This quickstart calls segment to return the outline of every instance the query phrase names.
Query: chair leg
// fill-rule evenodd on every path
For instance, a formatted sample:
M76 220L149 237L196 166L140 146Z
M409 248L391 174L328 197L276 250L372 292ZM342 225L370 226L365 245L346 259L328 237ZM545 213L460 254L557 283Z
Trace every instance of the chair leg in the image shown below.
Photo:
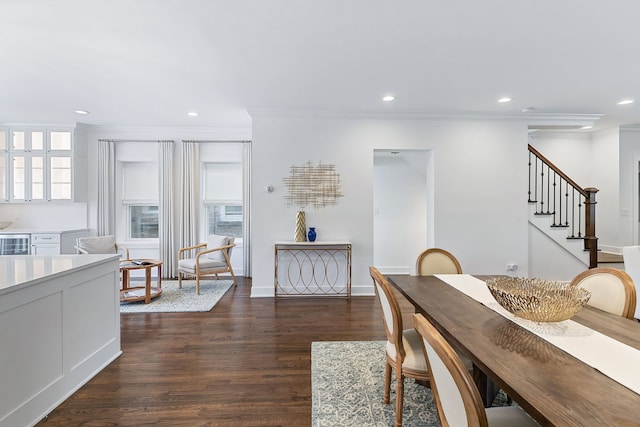
M404 376L400 373L397 380L396 399L396 420L395 427L402 427L403 409L404 382Z
M180 290L182 287L182 273L180 272L178 272L178 276L179 286Z
M200 275L196 276L196 281L197 295L200 295L200 276L198 276Z
M383 401L384 404L388 404L390 401L390 392L391 372L391 368L390 364L386 361L385 372L385 385Z
M237 286L236 278L234 273L233 270L234 269L230 269L230 274L231 274L234 286Z

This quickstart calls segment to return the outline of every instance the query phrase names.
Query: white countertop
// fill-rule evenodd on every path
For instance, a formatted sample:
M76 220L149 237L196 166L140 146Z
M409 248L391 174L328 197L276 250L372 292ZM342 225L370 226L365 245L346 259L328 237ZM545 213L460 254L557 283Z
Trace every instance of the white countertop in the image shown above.
M62 229L48 228L39 229L35 228L18 228L10 226L4 229L0 229L0 234L31 234L68 233L89 231L89 228L74 229L70 229L66 228Z
M49 278L65 274L73 270L82 269L93 264L100 263L119 258L119 254L107 255L102 254L100 255L61 255L39 256L18 255L0 256L0 295L14 287L28 286L45 280Z

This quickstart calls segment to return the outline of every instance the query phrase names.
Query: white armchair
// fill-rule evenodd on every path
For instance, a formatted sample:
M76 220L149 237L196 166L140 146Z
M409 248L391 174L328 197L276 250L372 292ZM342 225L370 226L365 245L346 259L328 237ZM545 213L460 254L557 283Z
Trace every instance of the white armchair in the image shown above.
M179 287L182 288L182 280L183 276L190 276L196 278L196 284L197 294L200 295L200 279L205 276L214 275L218 279L218 275L222 273L230 273L234 284L237 285L230 259L235 239L234 237L214 235L209 235L206 243L202 243L197 245L181 248L178 253L178 273Z
M119 253L124 256L124 259L129 259L129 252L127 248L116 243L114 235L109 235L105 236L83 237L77 239L75 248L79 254L115 254Z

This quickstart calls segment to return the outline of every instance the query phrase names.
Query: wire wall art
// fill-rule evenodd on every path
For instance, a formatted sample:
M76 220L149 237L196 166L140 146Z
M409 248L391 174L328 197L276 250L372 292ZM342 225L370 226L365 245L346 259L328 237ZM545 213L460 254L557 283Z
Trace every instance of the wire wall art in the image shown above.
M288 190L288 194L284 196L288 206L296 206L301 209L308 207L312 207L317 210L319 208L336 205L342 196L340 176L336 171L335 165L319 163L316 167L309 161L301 166L294 165L290 167L290 176L283 178L284 183Z

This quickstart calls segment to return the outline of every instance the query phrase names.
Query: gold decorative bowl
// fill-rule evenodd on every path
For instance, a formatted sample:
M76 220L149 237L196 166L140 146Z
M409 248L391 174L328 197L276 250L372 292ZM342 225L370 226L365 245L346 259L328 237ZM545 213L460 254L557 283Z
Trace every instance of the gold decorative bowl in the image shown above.
M488 280L486 283L491 293L499 304L515 316L538 322L557 322L569 319L579 312L588 301L591 295L589 291L565 282L555 282L532 278L502 277Z

